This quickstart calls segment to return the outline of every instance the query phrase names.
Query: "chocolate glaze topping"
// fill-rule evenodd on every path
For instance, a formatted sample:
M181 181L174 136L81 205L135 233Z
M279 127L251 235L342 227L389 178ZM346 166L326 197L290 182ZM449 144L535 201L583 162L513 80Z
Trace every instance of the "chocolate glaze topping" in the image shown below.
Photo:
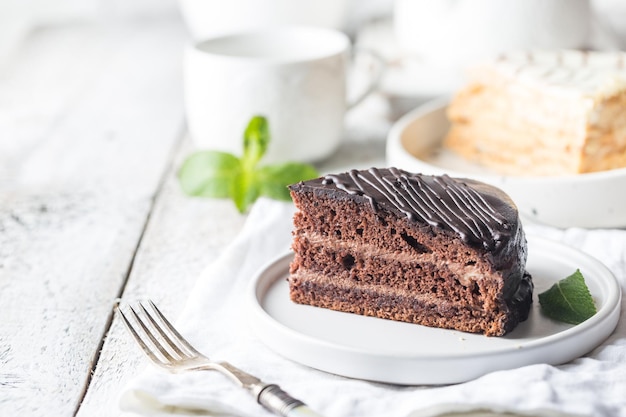
M463 241L474 246L481 246L486 250L492 251L500 249L501 244L518 231L517 215L513 204L505 194L496 189L474 181L454 179L446 175L440 176L415 175L396 168L382 169L373 168L362 171L353 170L341 174L327 175L320 183L324 186L333 186L351 195L364 196L376 211L381 207L395 212L413 222L424 223L456 233Z

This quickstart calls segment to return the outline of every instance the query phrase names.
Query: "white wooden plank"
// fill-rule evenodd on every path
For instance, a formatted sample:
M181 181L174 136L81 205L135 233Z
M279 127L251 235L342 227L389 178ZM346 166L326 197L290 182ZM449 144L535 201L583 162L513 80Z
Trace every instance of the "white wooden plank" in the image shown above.
M109 31L103 35L102 30L89 27L63 27L53 30L40 29L27 38L15 56L0 73L0 165L0 180L14 180L19 166L39 144L46 141L55 127L81 100L85 101L84 94L90 93L94 84L102 74L102 70L115 56L119 47L128 31Z
M172 318L176 318L183 307L200 272L216 258L224 247L234 239L245 220L245 216L239 215L231 201L191 198L183 195L172 170L164 187L158 198L123 295L124 300L151 298ZM98 364L84 401L79 409L78 417L107 417L119 414L118 399L120 391L126 382L149 364L121 323L116 318L104 344ZM179 159L190 153L189 143L185 141L186 146L179 152Z
M0 150L0 233L0 415L38 416L43 415L72 416L79 401L114 300L125 278L161 180L182 127L182 106L180 96L180 54L184 30L176 23L162 21L112 27L76 27L41 30L28 40L15 63L3 73L0 82Z

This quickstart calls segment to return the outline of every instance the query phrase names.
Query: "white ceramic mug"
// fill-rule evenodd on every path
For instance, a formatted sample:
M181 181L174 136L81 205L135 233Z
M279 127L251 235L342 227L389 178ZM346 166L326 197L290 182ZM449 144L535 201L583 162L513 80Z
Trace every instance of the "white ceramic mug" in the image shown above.
M348 107L346 74L349 60L350 42L346 35L336 30L303 26L290 26L244 32L214 38L188 46L185 54L184 79L185 105L189 132L192 140L198 148L226 151L238 155L242 154L242 136L249 119L256 114L268 118L271 140L264 162L287 161L317 161L331 155L339 145L343 131L344 115Z

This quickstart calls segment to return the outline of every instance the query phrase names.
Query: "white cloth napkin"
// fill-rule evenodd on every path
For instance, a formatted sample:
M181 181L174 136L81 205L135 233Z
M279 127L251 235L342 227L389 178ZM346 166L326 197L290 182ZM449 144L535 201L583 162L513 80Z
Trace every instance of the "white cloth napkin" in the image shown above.
M177 324L182 333L201 351L216 359L224 359L267 382L276 383L295 397L304 401L326 417L412 417L441 415L452 410L467 411L475 409L512 410L521 415L549 415L626 416L626 322L623 306L619 326L610 338L588 355L562 366L534 365L507 371L494 372L467 383L441 387L403 387L344 378L311 369L277 355L256 339L246 323L244 295L254 274L267 262L288 250L291 239L293 204L261 199L254 206L240 235L200 277ZM183 414L250 417L270 415L245 392L217 372L193 372L170 374L150 366L123 389L120 403L122 410L148 416L167 416ZM619 279L623 293L626 286L626 230L560 230L528 224L525 231L567 243L591 254L607 265Z

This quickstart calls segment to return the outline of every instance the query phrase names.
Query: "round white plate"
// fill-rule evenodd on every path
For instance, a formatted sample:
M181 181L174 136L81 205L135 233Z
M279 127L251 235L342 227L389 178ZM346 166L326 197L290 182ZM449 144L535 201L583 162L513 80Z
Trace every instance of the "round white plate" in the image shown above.
M469 162L442 147L442 141L450 127L446 115L447 99L440 99L425 104L408 113L395 123L388 135L386 147L387 164L413 172L440 175L447 172L450 176L471 178L491 184L504 190L513 200L524 217L543 223L559 227L626 227L626 192L626 168L583 174L560 176L505 176L477 164Z
M520 324L514 331L503 337L490 337L363 316L296 304L289 299L287 277L292 254L286 254L263 268L253 281L249 294L251 328L262 342L278 353L292 360L323 371L354 378L405 385L458 383L476 378L489 372L539 363L558 364L570 361L588 352L605 340L615 328L619 317L621 294L619 286L611 272L597 260L573 248L538 237L529 237L529 255L527 269L533 276L535 287L533 306L528 320ZM581 269L598 309L597 314L581 324L574 326L549 320L540 313L537 294L546 290L554 283L572 274L577 269Z

